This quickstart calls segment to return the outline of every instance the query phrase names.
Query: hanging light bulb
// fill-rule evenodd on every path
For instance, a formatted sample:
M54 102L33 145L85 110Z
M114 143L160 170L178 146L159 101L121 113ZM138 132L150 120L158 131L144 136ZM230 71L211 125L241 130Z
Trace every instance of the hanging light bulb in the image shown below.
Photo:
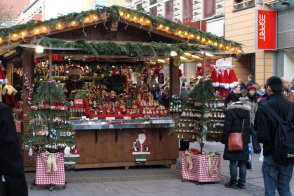
M87 18L84 18L84 23L89 23L90 22L90 18L89 17L85 17Z
M79 25L80 24L76 21L72 21L71 24L71 26L75 27Z
M63 29L63 25L60 21L58 24L57 22L56 29L58 30L62 30Z
M43 53L44 51L44 47L40 45L37 45L35 50L37 54L38 53Z
M14 41L18 39L18 34L14 33L10 36L10 39Z
M219 44L216 42L214 42L214 46L217 46Z
M128 13L126 16L126 18L130 18L130 14Z
M25 37L27 33L26 31L22 31L21 33L22 37Z
M208 44L211 44L213 42L210 40L208 40Z
M148 25L152 22L148 19L146 19L145 23L146 21L146 25L147 23Z
M163 28L163 25L161 23L158 27L159 29Z
M201 38L198 34L197 39L198 40L202 39Z
M44 26L41 28L43 33L47 33L49 30L49 28L45 26Z
M204 38L202 38L202 42L205 42L207 40Z
M223 46L223 44L221 44L220 43L219 48L222 48Z
M92 13L91 18L96 21L98 18L99 17L95 14L93 14Z
M175 51L171 51L170 54L170 56L174 56L172 57L177 56L177 52Z
M0 37L0 44L2 44L4 40L2 39L4 38Z
M166 31L169 31L169 27L167 25L165 28Z
M144 18L142 16L140 19L141 24L142 23L144 22Z
M229 46L226 46L226 49L229 50Z
M188 34L188 32L184 32L184 35L187 36Z
M190 34L190 38L194 38L195 37L194 34Z
M124 16L124 12L123 11L119 11L119 14L121 17Z
M137 19L137 16L134 16L133 19L135 21L137 21L138 17Z

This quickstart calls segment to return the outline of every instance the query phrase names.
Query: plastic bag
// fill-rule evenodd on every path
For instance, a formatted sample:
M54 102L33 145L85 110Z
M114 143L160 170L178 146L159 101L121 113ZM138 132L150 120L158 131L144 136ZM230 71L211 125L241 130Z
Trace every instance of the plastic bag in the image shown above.
M264 158L263 153L263 148L262 146L260 155L259 160L261 162L263 162Z

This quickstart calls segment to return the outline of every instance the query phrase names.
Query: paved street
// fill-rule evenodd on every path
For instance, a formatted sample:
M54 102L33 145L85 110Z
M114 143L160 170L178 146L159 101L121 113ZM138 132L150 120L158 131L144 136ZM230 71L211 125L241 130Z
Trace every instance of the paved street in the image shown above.
M254 195L258 196L263 195L263 181L260 168L262 164L258 161L259 155L254 155L253 162L253 171L248 171L247 176L247 185L245 190L236 190L224 188L223 184L228 180L229 173L228 166L228 162L222 160L221 175L222 173L222 180L220 184L210 184L198 185L192 182L181 182L181 171L177 169L174 170L162 167L153 168L133 168L126 170L120 168L112 169L86 170L70 171L66 173L66 178L68 183L66 189L53 190L51 193L48 189L43 189L35 188L29 192L31 196L49 196L53 195L60 196L78 195L89 196L117 196L128 196L126 195L135 196L171 196L175 195L180 196L204 195L208 196L213 195L236 195L240 196L247 195ZM205 151L209 151L222 152L224 146L219 143L207 143L205 147ZM27 176L28 182L32 181L34 177L34 173L28 173ZM292 180L292 191L294 191L294 184Z

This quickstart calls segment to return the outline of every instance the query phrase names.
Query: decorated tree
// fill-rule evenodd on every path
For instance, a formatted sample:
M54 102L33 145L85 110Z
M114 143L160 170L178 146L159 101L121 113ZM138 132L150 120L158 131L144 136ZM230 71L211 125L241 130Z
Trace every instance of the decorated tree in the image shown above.
M69 123L68 119L69 115L68 108L69 103L66 101L65 96L62 90L58 84L53 80L50 80L41 82L37 89L37 91L33 97L33 100L31 108L32 110L30 114L31 118L28 128L28 130L24 135L23 139L25 148L29 150L29 155L32 157L33 151L38 153L45 152L55 153L56 152L64 152L65 148L68 154L75 149L75 133L72 129L72 125Z
M210 113L212 99L213 101L215 97L215 90L210 80L205 80L198 83L192 91L189 96L187 104L183 107L182 112L180 116L176 121L176 127L174 130L178 135L179 138L185 139L191 141L196 141L200 143L202 153L204 129L210 120Z

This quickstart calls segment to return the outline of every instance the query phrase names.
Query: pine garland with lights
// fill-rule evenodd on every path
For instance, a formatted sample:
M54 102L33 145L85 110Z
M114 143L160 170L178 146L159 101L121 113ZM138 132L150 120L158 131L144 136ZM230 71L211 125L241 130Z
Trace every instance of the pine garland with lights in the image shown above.
M33 98L33 105L31 106L32 110L30 114L31 118L30 122L28 126L28 131L24 133L23 139L25 149L29 150L30 157L32 155L32 151L39 152L49 151L50 152L63 152L64 148L67 146L71 147L74 146L75 140L75 133L72 129L72 125L67 121L69 116L68 108L69 102L66 101L65 96L62 90L57 83L53 80L49 80L47 81L42 81L38 87L36 93Z
M233 41L227 40L222 37L219 37L210 33L203 32L195 28L186 26L182 24L179 24L162 17L157 17L151 16L144 12L136 10L133 10L119 6L103 7L99 6L97 9L78 13L73 13L43 22L33 22L8 28L0 29L0 44L15 42L21 40L25 41L26 38L31 38L37 36L42 36L68 29L88 26L93 25L95 26L99 23L105 23L111 20L117 22L121 22L126 24L126 28L130 24L138 25L143 28L149 31L158 31L166 33L176 37L181 40L190 42L191 43L207 45L213 48L228 51L235 53L242 53L242 49L241 44Z
M147 56L151 56L158 59L158 54L162 54L168 57L171 51L175 51L180 55L187 51L191 51L196 52L202 50L195 44L182 43L174 44L168 44L160 42L142 43L127 43L123 44L111 42L88 42L83 40L73 41L67 41L59 39L53 38L43 37L36 40L35 44L49 47L60 48L79 48L86 52L90 54L99 55L123 55L141 57ZM214 51L212 47L210 51Z

